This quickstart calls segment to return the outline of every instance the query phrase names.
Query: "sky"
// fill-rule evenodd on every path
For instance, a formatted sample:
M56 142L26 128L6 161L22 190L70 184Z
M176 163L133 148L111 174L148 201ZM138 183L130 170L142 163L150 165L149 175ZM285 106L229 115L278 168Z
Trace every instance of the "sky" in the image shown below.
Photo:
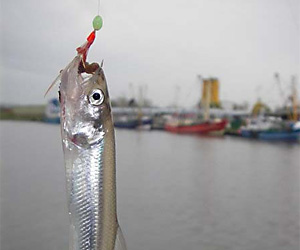
M217 77L220 82L220 100L252 104L259 98L273 106L282 104L290 89L292 75L297 76L297 89L300 94L299 74L300 70L299 60L300 54L300 0L292 0L160 0L145 1L141 0L100 0L100 14L103 18L103 28L97 32L97 37L89 52L88 62L100 62L104 58L104 66L111 98L115 99L124 96L137 98L140 88L144 88L144 95L156 106L176 105L193 108L200 99L201 85L197 75L204 77ZM57 87L44 99L45 91L58 74L76 55L76 48L84 42L87 36L92 30L92 20L98 13L98 0L53 0L49 1L37 0L2 0L0 7L1 14L0 18L1 32L0 45L1 49L0 76L0 104L45 104L49 98L57 97ZM274 76L275 71L279 73L285 94L281 95Z

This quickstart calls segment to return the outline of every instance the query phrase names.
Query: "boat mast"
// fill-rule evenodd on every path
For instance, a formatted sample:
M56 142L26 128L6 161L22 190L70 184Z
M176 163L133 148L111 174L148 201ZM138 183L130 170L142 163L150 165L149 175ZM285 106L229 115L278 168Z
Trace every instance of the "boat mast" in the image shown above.
M142 118L143 114L142 112L142 108L144 105L143 89L143 86L141 85L140 84L139 88L138 109L137 116L139 123L139 125L142 125Z
M297 96L296 81L296 77L294 76L292 76L292 101L293 109L293 113L292 117L293 121L297 121L298 120L297 107Z

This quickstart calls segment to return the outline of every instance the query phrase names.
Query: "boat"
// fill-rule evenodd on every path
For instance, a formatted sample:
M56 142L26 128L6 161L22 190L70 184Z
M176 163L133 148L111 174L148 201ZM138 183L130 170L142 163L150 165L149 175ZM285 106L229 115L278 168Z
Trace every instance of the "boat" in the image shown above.
M114 122L114 126L117 128L133 129L150 130L152 122L152 120L150 117L142 116L144 117L139 117L133 116L135 117L128 116L124 115L126 116L118 117Z
M271 130L255 131L243 130L242 129L241 134L242 137L260 139L260 140L275 141L291 141L300 142L300 130Z
M170 132L177 133L185 133L208 134L223 135L227 124L228 123L226 119L212 119L210 116L210 105L219 106L218 93L218 88L219 84L217 79L213 78L207 79L203 79L199 76L203 86L201 104L203 111L203 119L200 119L197 114L175 114L173 121L167 122L165 125L165 130Z
M300 130L295 130L297 131L290 130L292 131L266 131L259 133L258 138L262 140L275 141L292 141L299 142L300 140Z
M141 130L149 130L151 129L153 120L151 116L146 116L148 115L143 114L142 109L145 105L145 99L143 93L143 89L141 85L140 88L140 96L139 98L140 100L138 104L135 103L135 99L133 97L129 102L128 106L132 108L130 112L124 114L115 115L114 120L115 118L114 124L116 128L136 129Z
M124 116L120 117L116 120L114 121L114 125L117 129L118 128L135 129L139 124L139 123L138 119L129 117L130 116Z
M251 119L249 124L246 126L241 128L240 133L242 137L249 138L272 141L300 141L300 122L293 122L289 121L287 122L280 119L282 118L266 117L260 118L255 119Z
M175 124L166 124L165 126L165 130L170 132L177 133L196 133L203 134L219 132L223 132L227 124L227 120L222 119L224 120L218 120L214 121L210 120L205 122L198 123L186 125L180 124L181 123Z
M44 122L52 124L59 124L60 122L60 108L59 101L55 98L49 100L45 110Z
M138 120L138 124L136 128L140 130L151 130L152 125L153 121L153 119L151 117L147 116L141 116L143 117L139 117Z
M300 142L300 125L299 116L297 110L297 93L295 84L294 80L296 79L292 78L292 86L293 88L291 97L292 105L292 113L288 115L289 120L284 120L280 117L265 116L261 114L257 117L249 120L247 125L242 127L240 131L242 137L250 138L254 138L262 140L273 141L295 141Z
M228 125L225 130L224 135L235 136L241 136L240 129L243 125L244 121L241 117L237 116L234 116L232 120L228 122Z
M153 116L151 127L151 130L165 130L165 126L167 122L171 119L171 116L169 115L161 114L157 114Z

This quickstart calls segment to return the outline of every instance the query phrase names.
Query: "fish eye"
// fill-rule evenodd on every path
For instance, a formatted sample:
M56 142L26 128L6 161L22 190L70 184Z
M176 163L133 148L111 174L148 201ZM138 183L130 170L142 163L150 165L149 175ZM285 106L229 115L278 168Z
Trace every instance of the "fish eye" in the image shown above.
M104 99L104 95L102 91L103 90L98 89L94 89L88 96L88 98L89 102L93 105L101 105L103 103Z

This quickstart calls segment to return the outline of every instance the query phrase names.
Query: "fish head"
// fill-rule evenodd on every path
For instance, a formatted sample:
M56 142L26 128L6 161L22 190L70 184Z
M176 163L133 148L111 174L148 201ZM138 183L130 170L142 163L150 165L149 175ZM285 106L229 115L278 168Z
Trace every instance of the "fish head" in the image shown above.
M102 68L100 66L94 74L82 74L78 73L78 69L81 59L78 55L69 66L62 72L60 90L61 116L61 124L63 137L66 142L74 144L78 147L88 148L101 142L110 127L107 123L111 123L111 109L108 91L105 76Z

